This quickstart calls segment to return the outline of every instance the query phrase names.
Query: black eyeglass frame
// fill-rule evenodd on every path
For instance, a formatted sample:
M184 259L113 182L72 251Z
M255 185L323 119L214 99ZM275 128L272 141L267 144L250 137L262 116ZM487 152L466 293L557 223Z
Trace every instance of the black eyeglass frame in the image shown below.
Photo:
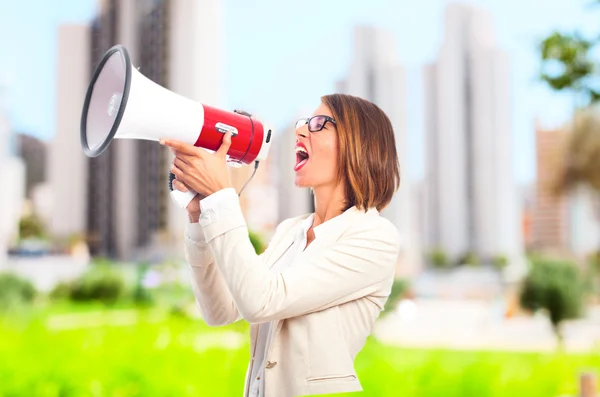
M322 130L325 126L327 122L330 122L335 125L337 124L335 120L329 116L323 115L317 115L307 118L302 118L296 121L296 129L303 127L305 125L309 126L308 127L309 132L318 132ZM322 125L319 129L312 129L311 131L311 126L310 124L311 120L312 120L316 118L322 118L325 120ZM304 122L304 124L300 125L299 124L300 122Z

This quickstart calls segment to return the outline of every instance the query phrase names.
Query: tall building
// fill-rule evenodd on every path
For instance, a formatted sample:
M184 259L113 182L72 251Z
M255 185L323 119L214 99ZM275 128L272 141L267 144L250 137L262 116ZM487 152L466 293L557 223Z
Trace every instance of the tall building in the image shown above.
M403 256L398 270L407 273L415 273L421 266L421 255L419 246L418 219L413 212L414 188L409 178L406 139L405 71L396 58L393 38L390 32L367 26L357 26L354 31L353 56L346 78L337 83L337 91L343 93L354 95L368 100L378 105L388 116L394 128L396 145L400 164L401 181L399 189L389 206L383 210L382 214L396 225L402 237L403 243Z
M135 188L136 175L135 160L136 148L140 142L116 140L102 155L88 160L87 217L86 232L91 254L97 256L124 258L130 257L135 246L137 215ZM116 43L125 44L133 61L138 60L137 30L138 16L134 0L119 1L115 0L101 1L99 14L91 25L90 46L88 51L90 62L87 78L88 84L96 66L105 52Z
M25 196L25 167L23 161L14 155L11 142L13 137L11 125L7 116L8 101L5 95L5 87L0 86L0 177L3 187L0 191L0 271L6 264L8 246L18 237L18 226Z
M552 129L545 129L537 124L536 129L536 160L537 176L536 181L535 204L532 218L532 237L531 248L544 251L566 252L580 256L586 256L597 250L600 239L600 227L598 221L595 195L583 187L578 188L568 193L558 193L552 190L563 165L570 134L568 128L564 127Z
M165 38L168 48L167 66L168 70L168 88L175 92L188 98L208 105L221 106L222 70L221 54L224 24L222 14L222 0L163 0L169 7L169 17L168 21L169 35ZM185 211L169 201L166 233L169 237L170 244L175 250L175 254L183 253L183 235L187 217ZM169 162L173 159L169 151Z
M293 217L314 212L314 202L312 192L306 188L300 188L295 185L295 174L294 167L296 163L296 154L295 150L296 140L296 136L294 127L293 125L276 132L273 139L273 143L270 154L277 165L274 175L276 181L278 197L278 222ZM297 117L306 117L306 115Z
M17 155L22 158L26 166L26 191L27 197L31 197L33 190L37 185L46 181L47 146L46 142L27 134L17 134L16 137L17 151Z
M92 71L108 48L118 43L127 46L134 67L154 82L191 99L218 107L220 83L220 2L216 0L122 0L107 0L102 2L100 13L92 25L91 48ZM87 231L92 254L123 259L147 259L160 245L162 250L173 246L176 254L182 252L183 231L186 220L185 210L179 208L170 200L167 181L172 159L170 152L155 142L131 140L115 140L103 155L89 160L89 170Z
M564 150L568 135L566 129L546 129L536 126L536 165L537 173L535 195L535 203L532 216L532 247L538 249L565 249L568 244L568 201L567 196L553 191L553 185L556 181L564 155Z
M88 188L86 181L88 174L88 163L79 143L80 125L80 115L89 79L89 28L84 25L63 25L58 28L58 41L56 91L56 130L55 135L48 148L47 169L47 176L51 192L50 195L49 232L58 239L65 239L74 235L83 235L86 229L86 211L87 207L86 196Z
M452 4L447 7L445 14L445 36L436 62L425 68L427 175L428 187L426 237L427 249L442 249L451 259L457 259L468 253L472 253L485 260L501 255L520 263L522 249L520 220L517 208L517 189L512 170L509 58L495 43L492 17L486 12L468 4Z
M581 187L573 192L569 197L569 215L568 219L569 239L569 248L571 252L578 256L583 257L590 255L599 251L600 237L600 220L597 194L583 187Z

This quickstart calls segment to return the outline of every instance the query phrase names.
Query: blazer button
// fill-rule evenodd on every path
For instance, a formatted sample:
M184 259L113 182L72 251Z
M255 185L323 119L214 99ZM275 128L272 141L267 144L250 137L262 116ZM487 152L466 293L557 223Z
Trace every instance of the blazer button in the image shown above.
M277 363L278 362L275 362L267 361L266 368L269 369L273 368Z

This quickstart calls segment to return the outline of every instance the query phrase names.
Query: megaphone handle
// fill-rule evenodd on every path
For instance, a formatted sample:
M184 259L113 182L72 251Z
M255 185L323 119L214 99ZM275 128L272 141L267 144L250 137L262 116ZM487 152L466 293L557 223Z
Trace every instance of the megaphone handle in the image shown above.
M169 183L170 195L173 201L183 209L186 209L188 204L194 199L197 193L192 190L187 191L189 192L184 192L177 190L173 189L172 183L176 176L171 172L169 174Z

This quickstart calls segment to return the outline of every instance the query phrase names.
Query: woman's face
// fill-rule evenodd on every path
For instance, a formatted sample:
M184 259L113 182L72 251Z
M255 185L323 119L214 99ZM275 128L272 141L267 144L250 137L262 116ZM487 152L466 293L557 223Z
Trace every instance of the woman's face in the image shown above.
M316 188L328 185L335 185L336 181L338 166L338 139L335 123L328 121L323 117L313 117L316 116L326 116L333 119L333 115L327 106L321 104L312 114L313 119L310 122L311 130L315 130L323 126L322 130L313 132L309 131L309 123L300 123L300 125L296 130L296 145L295 184L299 187L307 187Z

